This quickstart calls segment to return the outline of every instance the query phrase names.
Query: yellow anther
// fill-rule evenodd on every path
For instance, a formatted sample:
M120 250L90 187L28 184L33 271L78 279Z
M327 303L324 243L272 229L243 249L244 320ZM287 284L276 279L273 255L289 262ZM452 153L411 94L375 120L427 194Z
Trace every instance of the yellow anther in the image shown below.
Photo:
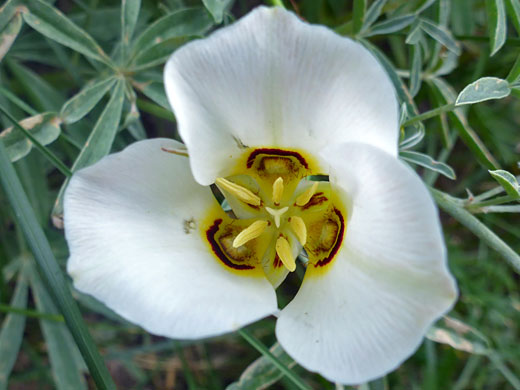
M289 242L284 237L280 236L276 242L276 252L284 265L288 270L292 272L296 269L296 265Z
M296 201L296 205L299 206L303 206L307 204L315 193L318 186L318 182L313 182L315 183L304 192L304 193L297 197Z
M215 184L233 195L240 200L244 202L258 207L261 203L261 199L250 190L242 186L223 178L218 178L215 180Z
M295 234L302 246L306 245L307 233L307 229L305 224L302 218L297 216L294 216L290 217L289 222L291 228Z
M272 199L274 203L274 204L278 205L280 202L282 198L284 190L284 186L283 179L282 177L278 177L274 182L273 184Z
M250 226L240 232L235 238L233 242L233 248L237 248L243 245L251 240L256 238L260 236L268 225L268 221L258 220L253 222Z

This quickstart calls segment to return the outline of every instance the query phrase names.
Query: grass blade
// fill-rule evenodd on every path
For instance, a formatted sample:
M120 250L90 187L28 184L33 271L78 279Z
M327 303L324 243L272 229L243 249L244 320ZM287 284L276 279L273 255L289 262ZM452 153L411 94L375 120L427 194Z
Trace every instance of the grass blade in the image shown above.
M241 328L238 332L244 339L256 349L288 378L298 389L303 390L310 390L310 387L302 381L303 380L292 371L277 357L264 345L257 339L246 330Z
M94 380L99 389L115 389L115 386L82 318L80 311L72 297L64 276L58 265L43 231L38 222L14 169L7 157L6 151L1 140L0 143L0 181L14 212L17 222L21 229L46 281L47 285L53 287L52 292L56 303L64 317L68 327L72 334L78 346Z
M9 377L18 355L22 342L25 326L26 317L20 314L11 313L5 317L0 334L0 355L3 359L0 359L0 390L6 390ZM21 309L27 308L28 286L27 276L24 265L22 265L14 293L10 303L10 307Z
M86 390L86 384L83 377L84 363L77 349L76 345L72 342L71 336L64 323L49 321L44 319L40 319L40 325L47 347L53 375L57 390ZM34 299L36 304L36 307L40 312L57 315L58 313L37 272L34 266L29 265L29 278Z

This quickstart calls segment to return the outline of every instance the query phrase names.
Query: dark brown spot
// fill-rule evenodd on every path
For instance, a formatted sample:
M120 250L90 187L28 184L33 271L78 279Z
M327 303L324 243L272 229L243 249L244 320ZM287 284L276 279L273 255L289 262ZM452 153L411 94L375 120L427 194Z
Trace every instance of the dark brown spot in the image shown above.
M328 201L328 199L324 194L323 192L316 192L311 198L303 207L302 205L302 210L306 210L310 208L321 204Z
M341 245L344 237L345 227L344 219L340 211L334 208L334 212L338 219L338 221L333 223L338 227L339 232L337 233L335 242L332 247L329 253L326 257L314 264L315 267L322 267L330 263L338 252Z
M250 168L252 167L255 160L259 155L277 156L282 157L292 157L297 159L302 166L308 169L308 165L306 161L299 153L292 151L288 151L279 149L261 148L262 149L257 149L252 152L248 158L247 163L247 167Z
M206 235L209 242L211 246L213 251L222 263L229 267L233 269L240 270L245 270L254 269L255 267L249 264L235 264L226 254L216 240L215 237L223 220L218 218L211 227L207 230ZM224 242L226 242L225 239L228 236L224 236L220 239L224 238Z

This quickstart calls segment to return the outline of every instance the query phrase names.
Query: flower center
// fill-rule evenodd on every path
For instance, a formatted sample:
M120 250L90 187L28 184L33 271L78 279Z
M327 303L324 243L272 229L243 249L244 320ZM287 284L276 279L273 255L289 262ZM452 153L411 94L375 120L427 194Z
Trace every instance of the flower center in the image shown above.
M313 166L299 152L274 149L256 149L245 156L242 166L237 167L237 174L224 178L218 178L215 183L227 201L232 210L232 215L221 210L216 219L212 212L204 232L213 251L223 264L235 270L246 270L262 269L273 285L277 286L285 277L287 273L295 270L297 257L301 255L308 258L308 264L317 267L324 267L332 262L341 245L345 230L345 210L338 202L334 196L329 182L312 180L319 171Z

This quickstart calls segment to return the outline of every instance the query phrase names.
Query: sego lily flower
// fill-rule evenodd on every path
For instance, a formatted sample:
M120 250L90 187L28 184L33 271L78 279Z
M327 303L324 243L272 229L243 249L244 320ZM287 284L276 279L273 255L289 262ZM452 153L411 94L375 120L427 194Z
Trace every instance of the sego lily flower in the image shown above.
M127 319L160 336L189 339L220 335L272 314L277 314L276 335L283 348L302 366L333 381L349 384L363 382L390 372L418 348L429 325L453 306L457 290L446 264L446 253L437 212L429 193L417 175L397 159L398 107L392 83L374 57L364 47L323 27L307 24L283 9L259 7L239 21L176 51L167 63L164 76L167 95L174 110L184 144L168 139L143 140L74 174L65 196L65 228L70 250L68 269L77 289L90 294ZM305 258L305 277L295 298L279 312L274 290L299 264ZM214 183L229 206L221 207L210 187Z

